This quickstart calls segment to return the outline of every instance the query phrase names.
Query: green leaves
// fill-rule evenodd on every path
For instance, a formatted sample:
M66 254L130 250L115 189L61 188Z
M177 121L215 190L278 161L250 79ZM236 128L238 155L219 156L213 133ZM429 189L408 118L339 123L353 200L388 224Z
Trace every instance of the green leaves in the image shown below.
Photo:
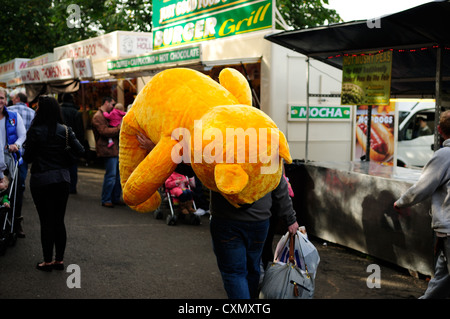
M276 3L281 15L282 15L288 25L292 26L295 29L305 28L334 23L341 22L341 19L335 10L326 8L325 9L324 4L328 5L328 0L305 0L301 1L297 0L277 0Z
M151 0L0 0L0 7L3 11L0 15L0 24L3 28L0 40L0 64L15 58L32 58L49 52L53 52L53 48L118 30L151 32L152 4ZM276 0L280 12L288 24L294 28L303 28L337 22L341 19L336 11L324 8L324 4L328 4L328 0Z
M49 52L53 52L53 48L118 30L141 31L151 31L151 1L147 0L19 0L0 0L0 7L3 11L0 15L0 23L3 27L0 43L0 64L15 58L32 58Z

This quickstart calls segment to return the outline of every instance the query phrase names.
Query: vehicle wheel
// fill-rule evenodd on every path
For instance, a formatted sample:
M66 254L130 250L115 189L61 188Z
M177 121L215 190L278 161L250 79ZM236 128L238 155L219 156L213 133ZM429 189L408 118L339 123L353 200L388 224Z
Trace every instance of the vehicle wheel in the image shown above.
M17 238L17 234L15 233L11 233L8 238L8 245L12 247L13 246L16 244Z
M163 217L163 213L161 209L159 208L152 214L154 214L154 218L157 219L162 219Z
M174 216L168 215L166 219L166 221L167 225L172 226L176 225L176 216Z
M199 225L201 224L201 220L200 216L194 214L191 218L191 224L194 225Z
M1 256L5 255L6 249L7 247L6 242L4 238L0 238L0 256Z

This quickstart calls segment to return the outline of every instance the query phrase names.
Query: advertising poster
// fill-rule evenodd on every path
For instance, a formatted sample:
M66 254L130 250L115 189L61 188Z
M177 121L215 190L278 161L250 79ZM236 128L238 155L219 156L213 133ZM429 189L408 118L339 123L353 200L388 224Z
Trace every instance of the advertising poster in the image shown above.
M270 28L272 28L272 0L230 0L226 1L214 0L153 0L152 28L153 38L153 50L157 50L181 45L198 43L198 42L238 35Z
M363 105L357 106L356 119L356 134L355 159L361 159L365 157L366 153L368 114L368 108L371 107L372 116L371 127L370 150L370 161L376 162L391 166L394 164L395 136L395 103L391 103L387 105L373 106Z
M343 58L343 73L341 99L341 105L388 105L390 97L391 76L392 64L392 51L386 51L377 53L369 53L345 56Z

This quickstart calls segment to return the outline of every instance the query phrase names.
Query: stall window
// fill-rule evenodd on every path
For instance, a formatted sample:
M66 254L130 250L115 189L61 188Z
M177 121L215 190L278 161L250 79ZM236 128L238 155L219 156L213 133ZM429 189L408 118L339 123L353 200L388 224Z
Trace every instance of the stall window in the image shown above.
M408 123L400 133L400 140L412 140L419 137L429 135L434 135L434 119L435 115L434 112L423 111L418 113L413 117L412 117Z

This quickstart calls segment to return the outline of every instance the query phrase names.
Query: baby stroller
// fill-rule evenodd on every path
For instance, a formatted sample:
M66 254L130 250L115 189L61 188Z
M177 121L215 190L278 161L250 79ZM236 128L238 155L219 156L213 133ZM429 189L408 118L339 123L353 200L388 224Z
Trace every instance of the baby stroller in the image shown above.
M8 187L6 190L1 191L1 198L7 197L11 203L9 206L2 202L0 204L0 256L4 255L8 246L14 246L17 240L17 236L15 230L15 224L16 220L15 215L15 200L17 192L18 168L19 162L14 155L14 159L10 163L14 163L12 169L8 168L9 174L5 174L5 176L9 175L9 179L10 179Z
M154 217L157 219L164 219L164 210L168 208L169 212L166 217L166 224L170 226L176 225L179 220L183 220L190 224L195 225L201 225L201 220L200 216L196 215L195 212L197 209L194 199L191 200L192 204L192 208L185 206L185 204L178 199L175 195L171 193L170 189L166 185L160 188L160 193L162 200L160 207L154 213ZM191 192L191 186L189 182L189 178L186 176L184 176L184 181L187 188ZM183 210L186 213L182 213Z

